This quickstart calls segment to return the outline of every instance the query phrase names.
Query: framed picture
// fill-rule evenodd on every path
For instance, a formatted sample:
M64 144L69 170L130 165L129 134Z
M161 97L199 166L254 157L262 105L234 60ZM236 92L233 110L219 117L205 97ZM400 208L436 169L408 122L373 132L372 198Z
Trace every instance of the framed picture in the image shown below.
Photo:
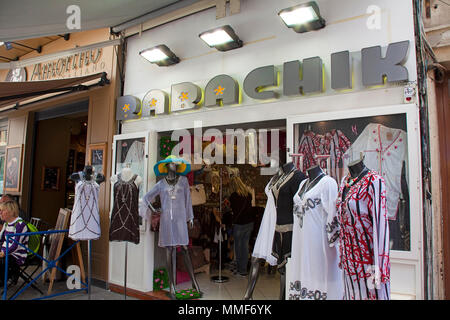
M8 146L6 147L4 175L4 192L12 191L13 192L20 192L21 184L22 159L23 157L23 145L17 145L13 146Z
M105 175L105 171L106 149L106 143L100 143L98 144L92 144L88 146L88 165L90 165L94 168L94 172L97 174L101 174Z
M60 168L58 167L51 167L43 166L42 171L42 175L41 190L46 191L58 191L59 189L60 175Z

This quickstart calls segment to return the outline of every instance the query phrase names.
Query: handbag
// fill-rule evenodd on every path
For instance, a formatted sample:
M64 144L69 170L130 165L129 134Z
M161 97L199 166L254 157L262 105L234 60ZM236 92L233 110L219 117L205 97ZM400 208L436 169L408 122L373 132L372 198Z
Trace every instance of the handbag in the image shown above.
M160 218L161 212L157 211L158 212L153 212L152 210L151 219L150 231L155 232L159 231L160 222Z
M193 206L200 205L206 203L206 198L205 189L203 184L198 184L196 185L190 186L190 191L191 195L192 203Z
M200 237L201 233L201 225L198 219L194 219L193 222L193 227L191 228L188 227L188 237L193 239L197 239Z

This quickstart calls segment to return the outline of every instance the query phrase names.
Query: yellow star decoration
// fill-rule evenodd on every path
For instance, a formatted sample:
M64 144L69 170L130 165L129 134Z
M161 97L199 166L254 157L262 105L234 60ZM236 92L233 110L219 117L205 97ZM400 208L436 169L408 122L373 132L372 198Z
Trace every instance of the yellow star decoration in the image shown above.
M219 85L215 90L214 88L214 93L215 91L217 97L217 95L221 95L225 92L222 92L226 89L223 87L222 87Z
M156 106L157 100L153 98L150 102L150 106L153 106L151 107Z
M180 100L184 101L188 99L188 93L186 92L181 92L181 95L179 97Z
M125 104L123 108L123 111L126 112L130 109L130 105L129 104Z

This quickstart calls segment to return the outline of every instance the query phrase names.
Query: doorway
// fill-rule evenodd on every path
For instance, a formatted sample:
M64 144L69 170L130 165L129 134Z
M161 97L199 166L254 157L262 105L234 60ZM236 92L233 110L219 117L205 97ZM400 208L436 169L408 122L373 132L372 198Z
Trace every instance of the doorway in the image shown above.
M88 101L37 113L35 118L34 141L32 169L31 197L29 207L29 216L39 218L49 228L55 226L60 207L72 209L74 201L75 185L69 178L72 173L83 170L85 163L88 122Z

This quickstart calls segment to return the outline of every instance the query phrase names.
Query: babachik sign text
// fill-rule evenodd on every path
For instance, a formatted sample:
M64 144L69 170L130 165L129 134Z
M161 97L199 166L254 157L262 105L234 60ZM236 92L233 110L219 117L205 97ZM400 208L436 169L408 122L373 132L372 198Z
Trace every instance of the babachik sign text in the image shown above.
M171 105L169 109L169 96L165 91L156 89L148 91L142 100L130 95L119 97L117 101L116 120L127 120L156 115L173 113L201 107L202 91L197 85L188 82L171 85ZM362 81L364 86L370 86L383 85L384 81L393 82L408 81L408 71L404 64L408 56L410 41L403 41L390 44L387 49L385 57L382 57L382 51L380 46L361 49ZM323 91L323 63L321 57L312 57L301 61L291 61L283 64L283 95L290 96L312 93L319 93ZM210 79L204 90L204 107L211 107L239 104L239 84L230 76L223 74ZM253 99L264 100L277 98L277 92L265 88L278 86L277 71L274 65L256 68L246 76L243 83L243 89L246 95ZM335 90L352 89L352 74L351 57L349 51L344 51L331 54L331 87Z

